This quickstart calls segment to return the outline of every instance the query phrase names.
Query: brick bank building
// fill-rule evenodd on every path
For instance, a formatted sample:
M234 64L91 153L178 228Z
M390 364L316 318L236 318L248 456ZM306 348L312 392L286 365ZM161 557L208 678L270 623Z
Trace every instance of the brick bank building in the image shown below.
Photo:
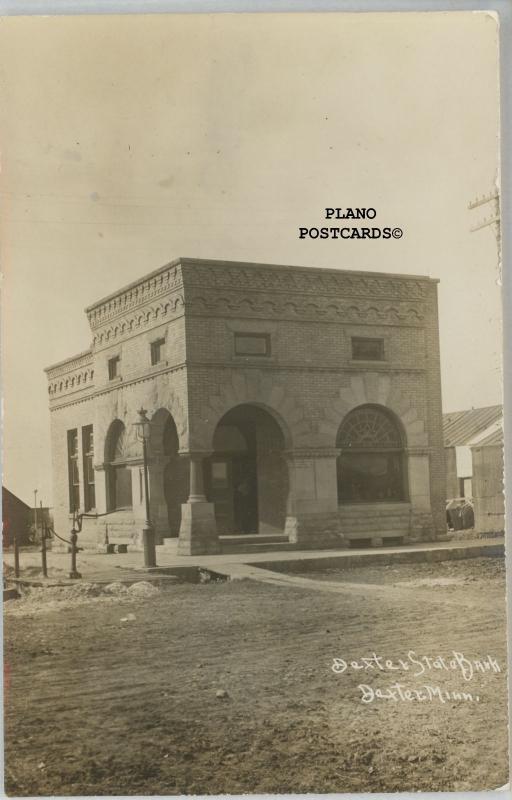
M230 536L261 537L260 542L287 540L298 547L375 546L434 539L445 532L445 494L436 280L427 277L179 258L85 309L93 335L90 349L46 369L51 417L55 530L62 535L70 530L72 509L103 516L84 518L80 546L93 549L107 541L140 550L145 504L141 445L134 426L140 407L147 409L152 428L148 447L150 510L158 544L183 554L215 553L228 546Z

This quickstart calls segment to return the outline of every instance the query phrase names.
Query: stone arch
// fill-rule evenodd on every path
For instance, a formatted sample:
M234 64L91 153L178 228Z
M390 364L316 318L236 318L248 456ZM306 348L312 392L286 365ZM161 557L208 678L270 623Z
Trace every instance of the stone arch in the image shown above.
M245 371L240 370L232 373L230 382L220 387L218 394L210 396L207 402L203 403L195 420L191 435L193 439L192 446L196 449L212 450L214 429L222 417L235 406L245 404L259 407L271 414L282 429L287 450L297 445L310 431L311 423L305 419L303 409L283 385L275 382L271 376L259 370L249 369Z
M365 503L388 501L402 502L408 498L406 453L405 449L406 437L404 428L398 416L383 405L373 403L356 406L342 419L338 431L336 445L340 453L337 459L338 504Z
M423 447L428 445L428 435L425 429L424 421L419 418L417 411L394 383L390 375L377 372L368 372L363 375L351 375L349 387L339 389L338 396L329 402L324 409L325 420L321 425L321 433L329 446L334 446L341 420L352 410L361 405L372 404L383 406L393 412L400 421L404 431L406 440L405 444L406 448L417 447Z
M187 460L179 455L180 439L176 421L172 413L166 408L158 408L151 417L151 436L149 444L149 471L151 515L156 524L157 539L161 541L165 537L178 538L181 522L181 505L186 502L189 494L189 472Z
M285 437L282 425L274 414L261 404L243 403L233 407L222 416L215 428L212 453L204 465L206 497L214 505L217 529L222 534L282 533L285 527L289 490L289 475L285 452Z
M146 408L157 407L151 416L151 422L155 424L157 430L164 421L164 425L168 417L171 417L176 428L180 450L185 450L188 445L188 415L186 406L181 397L173 390L168 387L162 391L155 392L154 396L148 397L142 401Z
M112 511L124 508L131 508L133 504L132 495L131 472L127 464L130 449L128 432L123 422L119 418L110 423L105 439L104 448L104 460L105 466L107 510Z

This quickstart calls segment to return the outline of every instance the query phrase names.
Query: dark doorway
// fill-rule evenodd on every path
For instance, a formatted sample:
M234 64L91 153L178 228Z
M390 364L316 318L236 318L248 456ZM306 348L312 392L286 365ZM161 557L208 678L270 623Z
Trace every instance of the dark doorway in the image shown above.
M238 534L281 533L284 528L288 490L288 475L283 453L284 449L284 437L277 423L269 413L255 406L239 406L227 413L217 426L214 438L214 453L206 467L205 484L208 499L214 503L218 532L222 535Z
M163 492L167 510L168 526L168 537L173 538L178 537L181 523L181 505L187 501L189 489L188 480L188 462L179 456L179 441L175 423L172 417L168 414L163 431L162 443L164 464L163 477Z

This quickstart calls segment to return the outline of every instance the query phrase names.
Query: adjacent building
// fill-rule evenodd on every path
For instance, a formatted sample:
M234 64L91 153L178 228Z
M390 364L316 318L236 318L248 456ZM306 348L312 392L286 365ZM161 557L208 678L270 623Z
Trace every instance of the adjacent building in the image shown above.
M480 533L504 532L504 464L503 441L503 407L499 405L485 407L443 414L443 425L445 449L447 483L446 490L448 499L464 497L472 501L474 509L474 527Z
M151 420L149 451L150 509L158 543L184 554L218 552L231 535L277 537L307 548L433 540L445 533L445 486L436 281L427 277L179 258L85 309L93 336L90 348L47 369L52 441L55 530L68 532L74 508L86 512L79 543L93 549L108 541L140 549L145 500L141 448L134 425L143 406Z

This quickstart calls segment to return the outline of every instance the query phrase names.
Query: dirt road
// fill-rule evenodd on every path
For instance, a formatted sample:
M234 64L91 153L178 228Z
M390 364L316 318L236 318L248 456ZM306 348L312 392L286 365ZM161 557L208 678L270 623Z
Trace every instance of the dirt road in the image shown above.
M316 579L345 580L367 584L367 593L331 593L247 582L173 586L129 603L122 595L107 602L88 602L59 610L50 602L46 613L23 616L7 611L5 618L6 717L6 787L8 794L135 794L483 790L507 783L506 667L503 560L472 559L444 564L350 570L342 575L308 575ZM397 664L412 650L420 657L441 655L448 664L455 650L470 661L491 656L502 671L478 672L467 682L459 669L430 669L415 677L411 670L368 668L333 672L333 658L360 663L374 653ZM428 685L445 692L467 692L473 699L377 699L363 703L361 684L386 691L398 682L402 693ZM395 584L400 591L381 592L379 586Z

